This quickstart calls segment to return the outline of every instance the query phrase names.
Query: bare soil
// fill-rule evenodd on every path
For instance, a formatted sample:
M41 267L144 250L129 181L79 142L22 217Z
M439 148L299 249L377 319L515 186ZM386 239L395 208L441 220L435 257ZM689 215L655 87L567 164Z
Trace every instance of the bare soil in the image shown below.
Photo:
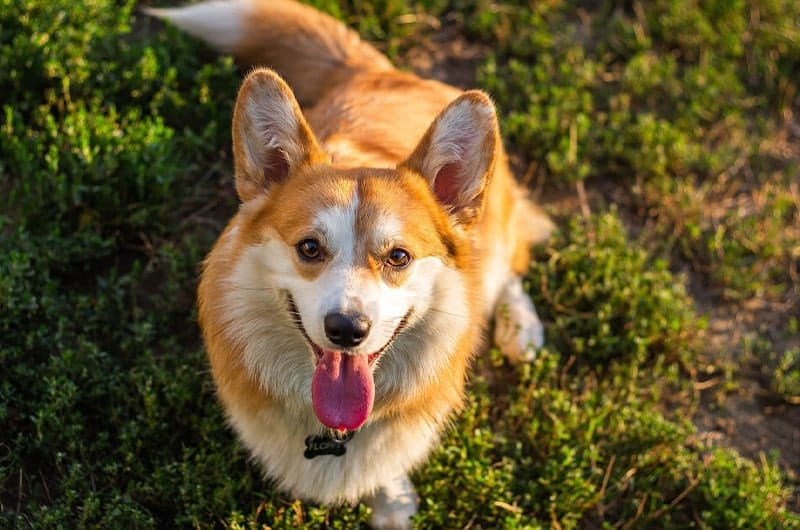
M784 403L766 389L768 382L759 362L744 353L742 346L743 337L766 328L776 335L781 331L783 313L758 304L709 304L700 288L694 287L691 291L697 303L699 312L708 315L709 323L706 333L708 355L717 361L734 364L736 388L731 392L722 393L715 391L713 382L701 395L701 403L693 419L701 438L716 444L735 448L742 454L756 461L777 451L777 461L795 485L794 499L789 503L789 508L800 512L800 406ZM774 341L781 349L792 347L789 339L779 340ZM791 342L800 342L796 337Z

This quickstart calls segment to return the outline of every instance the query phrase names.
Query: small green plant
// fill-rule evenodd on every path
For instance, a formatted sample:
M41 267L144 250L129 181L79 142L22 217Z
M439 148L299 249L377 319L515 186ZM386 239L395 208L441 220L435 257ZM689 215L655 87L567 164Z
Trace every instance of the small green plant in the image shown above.
M781 356L773 374L773 379L771 385L772 389L779 395L788 402L794 404L800 404L800 347L795 347L784 352Z
M553 188L598 181L620 191L618 209L595 200L596 215L578 219L562 210L561 230L531 263L525 284L547 326L548 343L532 363L509 367L497 350L478 358L464 407L429 462L414 473L422 504L416 522L422 528L798 528L800 519L788 509L792 486L770 457L754 461L702 442L688 418L697 403L692 378L704 349L704 318L699 315L675 263L716 288L712 300L791 302L797 295L797 166L790 142L780 142L784 117L795 111L800 50L799 4L786 1L533 2L314 2L375 40L391 54L399 53L422 27L457 23L491 50L478 80L497 100L510 149L539 168ZM0 526L11 528L352 528L369 520L367 507L326 508L290 498L265 481L229 431L216 399L195 322L194 299L198 266L237 201L231 190L230 115L240 78L232 62L172 29L137 16L134 1L0 0L0 402ZM773 354L767 374L771 390L791 403L798 398L798 349ZM744 348L769 354L778 349L768 341Z

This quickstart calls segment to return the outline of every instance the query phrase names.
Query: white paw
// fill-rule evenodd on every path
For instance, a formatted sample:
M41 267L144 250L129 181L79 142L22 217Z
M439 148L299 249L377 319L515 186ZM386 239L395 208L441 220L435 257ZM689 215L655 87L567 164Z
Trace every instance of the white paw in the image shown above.
M404 530L413 528L411 517L417 513L417 500L416 493L411 482L407 476L402 475L378 490L375 494L367 503L372 508L372 515L369 522L370 527L376 530Z
M514 278L508 282L499 297L495 314L495 326L494 339L495 343L512 362L529 361L535 359L536 351L544 344L544 327L537 314L534 306L528 295L524 292L520 279Z

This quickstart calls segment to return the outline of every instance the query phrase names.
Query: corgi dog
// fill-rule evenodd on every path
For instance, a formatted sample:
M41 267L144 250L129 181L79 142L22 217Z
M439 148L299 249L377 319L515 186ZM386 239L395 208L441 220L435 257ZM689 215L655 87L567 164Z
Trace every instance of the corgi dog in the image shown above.
M206 1L180 8L146 9L146 13L166 20L253 68L245 78L234 107L232 129L235 183L241 205L205 260L198 293L199 318L218 395L233 429L276 486L303 499L328 504L368 502L374 528L410 528L418 501L407 473L425 460L454 411L461 407L470 359L484 346L489 321L494 317L494 343L513 360L528 359L543 342L543 327L520 280L528 265L530 246L547 238L553 224L514 181L500 138L495 108L485 92L465 91L395 69L382 54L337 20L310 7L288 0Z

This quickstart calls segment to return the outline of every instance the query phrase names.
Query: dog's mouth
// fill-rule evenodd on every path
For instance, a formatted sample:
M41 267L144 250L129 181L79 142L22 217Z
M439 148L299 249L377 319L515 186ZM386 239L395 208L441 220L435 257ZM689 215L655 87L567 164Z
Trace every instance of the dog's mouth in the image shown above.
M377 351L373 353L367 354L367 359L369 366L372 366L394 339L394 335L382 348ZM306 337L315 355L315 359L317 364L319 364L319 361L323 358L325 351L315 343ZM354 355L345 351L341 352L346 355Z
M315 361L317 365L327 351L315 343L310 337L302 323L301 317L296 305L292 296L288 294L288 311L295 325L306 340L314 353ZM377 360L394 341L397 337L406 327L414 308L410 308L408 312L404 315L388 340L380 349L372 353L366 355L369 366L373 366ZM345 351L341 351L342 354L349 355L359 355Z
M371 412L374 400L374 390L373 369L376 362L407 325L413 310L409 310L399 323L385 345L376 351L365 355L342 351L325 349L316 344L310 337L302 324L299 312L290 294L288 300L289 312L297 327L312 349L316 365L311 386L312 402L315 414L321 423L330 428L339 431L354 431L363 425Z

